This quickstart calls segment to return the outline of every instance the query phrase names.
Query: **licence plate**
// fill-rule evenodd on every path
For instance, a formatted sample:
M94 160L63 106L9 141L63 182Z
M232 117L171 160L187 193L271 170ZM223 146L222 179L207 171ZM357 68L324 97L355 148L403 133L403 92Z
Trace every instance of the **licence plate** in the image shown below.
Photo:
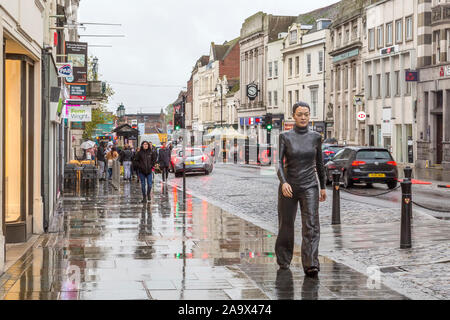
M385 178L386 176L385 174L377 173L376 173L369 174L369 177L372 178Z
M194 165L195 163L195 161L190 161L186 162L186 165Z

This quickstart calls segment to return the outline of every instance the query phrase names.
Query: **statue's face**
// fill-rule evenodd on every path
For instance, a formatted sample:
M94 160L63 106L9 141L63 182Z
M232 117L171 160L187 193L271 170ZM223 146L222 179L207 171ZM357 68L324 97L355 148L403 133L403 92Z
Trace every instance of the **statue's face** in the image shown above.
M298 106L293 115L293 117L298 127L305 127L309 124L310 118L310 113L309 108L300 106L299 108Z

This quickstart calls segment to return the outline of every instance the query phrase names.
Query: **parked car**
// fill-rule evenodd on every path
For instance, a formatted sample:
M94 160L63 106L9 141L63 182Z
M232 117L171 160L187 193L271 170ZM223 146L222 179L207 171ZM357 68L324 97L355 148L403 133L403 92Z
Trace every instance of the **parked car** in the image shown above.
M202 148L186 148L186 152L185 167L186 173L191 172L203 172L208 176L213 170L213 160L211 156L204 152ZM175 177L180 177L183 172L183 150L176 150L176 154L173 160L173 165Z
M329 161L341 150L346 146L334 145L326 145L322 147L323 157L323 161L325 165L328 161Z
M171 159L170 163L169 172L174 172L174 167L175 159L177 156L178 151L179 151L183 148L178 147L174 147L171 152Z
M332 180L332 175L333 171L338 170L341 174L341 180L346 188L350 187L355 183L365 183L370 186L373 183L386 183L389 189L393 189L397 187L398 181L398 173L397 164L388 150L384 148L366 147L346 147L341 150L325 165L326 177L328 185Z

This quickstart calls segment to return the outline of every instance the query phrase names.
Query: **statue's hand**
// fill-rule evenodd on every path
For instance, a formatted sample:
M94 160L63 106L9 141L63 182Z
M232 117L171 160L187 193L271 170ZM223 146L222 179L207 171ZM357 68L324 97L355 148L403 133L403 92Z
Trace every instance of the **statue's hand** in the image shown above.
M282 186L282 192L285 197L291 198L293 197L293 193L292 188L289 183L284 183Z

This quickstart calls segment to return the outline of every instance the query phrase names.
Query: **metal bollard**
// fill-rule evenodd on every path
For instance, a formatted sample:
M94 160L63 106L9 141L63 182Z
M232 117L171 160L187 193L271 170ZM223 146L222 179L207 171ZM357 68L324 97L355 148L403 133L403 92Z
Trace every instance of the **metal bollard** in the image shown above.
M412 206L411 193L412 185L411 181L405 179L401 184L402 192L402 196L401 219L401 227L400 244L400 248L403 249L411 248L412 244L411 243L411 228Z
M412 178L412 171L413 171L411 167L407 166L409 167L405 167L404 170L405 179L411 180Z
M341 224L340 215L340 176L341 176L340 172L336 171L334 171L332 175L333 179L333 193L332 214L332 225L337 225Z

